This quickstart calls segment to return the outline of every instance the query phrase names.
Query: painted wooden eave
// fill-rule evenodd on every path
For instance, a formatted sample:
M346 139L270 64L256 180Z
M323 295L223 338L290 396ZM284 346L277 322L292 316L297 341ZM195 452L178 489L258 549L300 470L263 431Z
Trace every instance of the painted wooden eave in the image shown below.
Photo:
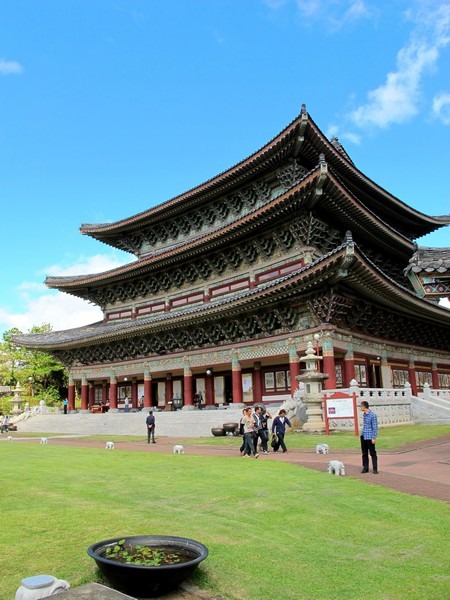
M84 327L58 332L14 336L14 342L19 345L44 350L82 347L142 335L156 333L219 318L234 317L244 311L254 311L292 297L306 294L324 286L328 287L339 283L354 293L357 297L368 298L377 304L386 306L396 312L443 326L443 335L450 335L450 310L418 297L410 291L384 275L378 268L359 252L358 248L352 243L344 243L325 256L292 273L254 289L245 291L230 298L218 300L207 304L135 320L116 322L99 322Z

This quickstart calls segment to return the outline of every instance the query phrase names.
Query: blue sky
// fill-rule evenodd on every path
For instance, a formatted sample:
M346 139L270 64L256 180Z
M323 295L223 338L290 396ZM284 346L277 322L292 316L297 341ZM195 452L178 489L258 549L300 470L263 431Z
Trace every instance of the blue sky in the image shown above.
M97 308L43 286L44 276L100 272L134 258L80 234L80 224L115 221L147 209L216 175L260 148L298 115L302 102L325 135L337 135L356 164L369 177L413 207L429 215L450 214L450 1L432 0L168 0L18 0L0 3L0 169L1 245L0 332L15 326L25 332L32 326L49 322L57 330L97 321L102 316ZM449 227L418 240L420 245L450 246Z

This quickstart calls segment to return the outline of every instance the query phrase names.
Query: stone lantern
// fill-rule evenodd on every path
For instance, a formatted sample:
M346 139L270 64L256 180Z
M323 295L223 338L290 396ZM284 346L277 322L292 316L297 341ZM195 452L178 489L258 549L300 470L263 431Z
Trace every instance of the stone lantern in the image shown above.
M22 413L23 412L22 407L23 399L21 396L21 388L19 382L17 382L16 386L14 389L14 396L12 400L11 398L11 403L13 406L11 411L13 415L18 415Z
M324 431L325 427L322 414L322 399L323 381L330 376L319 371L319 362L323 358L316 355L316 351L313 346L312 342L308 342L305 355L300 357L300 361L305 363L306 367L296 379L304 384L304 396L303 400L306 406L307 421L302 425L302 431L310 433L320 433Z

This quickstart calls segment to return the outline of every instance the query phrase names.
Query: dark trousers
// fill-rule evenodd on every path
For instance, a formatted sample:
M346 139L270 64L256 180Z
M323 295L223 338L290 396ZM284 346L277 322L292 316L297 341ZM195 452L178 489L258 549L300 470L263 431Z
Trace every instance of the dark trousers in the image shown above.
M364 470L369 470L369 452L371 457L373 470L378 470L378 466L376 448L374 444L371 439L364 439L361 435L360 439L361 443L362 459L362 466Z
M151 439L154 444L155 440L155 426L153 426L147 428L148 436L148 442L149 444Z
M255 454L254 440L254 436L253 432L249 432L251 433L245 433L244 436L244 448L243 453L244 455L249 454Z
M262 450L265 452L269 451L268 450L268 445L269 433L267 429L260 429L255 436L255 450L258 451L258 444L260 440Z
M282 448L283 452L286 452L287 450L284 440L284 433L277 433L277 434L279 445Z

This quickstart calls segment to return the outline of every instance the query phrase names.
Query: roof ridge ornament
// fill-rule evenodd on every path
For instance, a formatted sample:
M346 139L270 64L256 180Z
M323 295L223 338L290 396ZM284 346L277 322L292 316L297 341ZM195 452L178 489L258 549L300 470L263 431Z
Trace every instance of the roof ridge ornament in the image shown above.
M347 277L349 268L353 262L355 257L355 244L353 240L352 233L350 230L347 230L345 234L345 242L344 240L345 253L342 259L339 271L339 277Z
M327 178L328 174L328 165L325 159L325 156L322 152L319 156L319 162L320 172L315 190L316 197L322 195L323 191L323 187L324 183Z

